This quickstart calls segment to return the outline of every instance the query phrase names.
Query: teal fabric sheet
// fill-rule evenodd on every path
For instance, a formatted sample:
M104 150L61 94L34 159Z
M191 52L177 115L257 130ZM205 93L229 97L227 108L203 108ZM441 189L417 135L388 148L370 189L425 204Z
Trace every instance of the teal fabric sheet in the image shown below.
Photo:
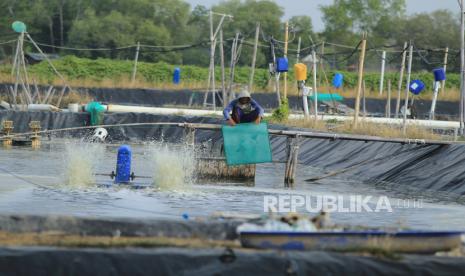
M267 125L266 123L257 124L253 123L246 123L242 124L237 124L235 127L223 125L222 130L224 141L224 146L227 162L229 166L272 162L272 156Z

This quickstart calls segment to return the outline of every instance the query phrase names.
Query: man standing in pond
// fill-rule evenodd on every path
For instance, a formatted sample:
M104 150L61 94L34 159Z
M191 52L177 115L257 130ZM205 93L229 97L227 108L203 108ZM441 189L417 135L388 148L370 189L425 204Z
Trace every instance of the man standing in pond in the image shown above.
M264 110L256 101L252 99L249 92L245 90L243 90L236 99L230 102L223 112L224 117L227 121L229 125L233 126L240 123L247 123L254 122L259 125L264 114Z

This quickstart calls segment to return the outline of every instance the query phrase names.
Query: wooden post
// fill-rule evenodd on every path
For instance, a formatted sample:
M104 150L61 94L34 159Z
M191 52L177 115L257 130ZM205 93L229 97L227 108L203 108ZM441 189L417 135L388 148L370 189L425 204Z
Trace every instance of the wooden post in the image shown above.
M409 50L409 55L408 66L407 77L405 95L405 104L403 118L403 130L404 136L406 133L406 126L407 114L409 99L409 87L411 76L412 65L413 55L413 45L410 41Z
M358 120L360 108L360 96L362 88L363 77L364 69L365 54L366 48L366 42L367 36L365 32L362 37L362 46L360 58L359 63L358 84L356 101L355 104L354 127L356 128L358 125Z
M461 82L460 89L461 87L460 98L460 133L459 133L462 137L464 134L464 114L465 102L464 104L465 98L465 16L464 12L465 12L464 0L460 0L461 16L461 29L460 33L461 49L460 53L461 67Z
M224 50L223 31L221 28L219 35L220 37L220 55L221 69L221 73L222 93L223 105L224 109L228 104L228 102L225 84L225 69Z
M448 61L448 57L449 49L447 46L445 50L444 59L443 67L445 74L447 70ZM442 80L441 87L441 94L444 94L446 82L446 80L444 80L443 82Z
M295 179L296 169L298 164L299 146L299 135L294 136L296 137L287 137L288 157L285 169L285 177L284 181L285 187L291 187L295 183Z
M23 85L22 83L24 93L25 93L28 104L32 104L33 103L32 98L30 91L29 80L26 65L24 51L24 34L22 34L21 39L20 56L19 56L22 66L24 73L24 80Z
M386 117L389 118L391 117L391 81L389 78L388 83L388 94L386 106Z
M366 82L367 81L363 80L362 93L362 108L363 118L365 118L367 113L366 110Z
M398 85L398 90L396 102L395 117L396 118L400 117L399 116L400 105L401 99L401 93L403 81L403 77L405 68L406 57L408 44L409 43L405 42L404 45L401 64L399 80Z
M325 52L325 43L323 40L321 48L320 66L320 72L324 72L324 57L323 59ZM322 74L320 74L319 80L319 84L320 88L321 86L322 78L323 80Z
M318 100L317 81L317 68L316 51L314 50L312 51L313 67L313 86L314 104L314 110L315 120L319 119L318 118Z
M257 23L256 28L255 38L253 55L251 68L251 72L249 82L249 92L251 93L253 92L254 74L255 70L257 53L258 49L258 45L260 29L260 23Z
M381 71L380 82L379 95L381 95L383 94L384 84L385 66L386 58L386 51L383 51L382 54Z
M230 72L229 85L228 91L229 95L229 100L233 100L234 98L233 87L235 75L235 67L237 55L237 45L239 38L240 33L236 33L235 40L234 38L233 44L231 50Z
M195 133L196 129L195 127L188 124L185 127L185 142L187 146L192 148L192 150L195 146Z
M134 61L134 65L132 75L131 82L133 86L135 83L137 71L138 60L140 48L140 42L137 42L136 52Z
M301 44L301 38L299 35L298 42L297 50L296 59L296 63L299 63L300 62L300 58Z
M208 91L205 92L203 106L206 107L207 105L208 96L212 89L213 93L213 99L215 99L215 73L214 71L215 67L214 58L215 56L216 42L214 38L213 21L213 12L211 11L209 12L210 34L210 63L209 68L208 87ZM214 105L213 107L214 111L216 108Z
M284 53L284 57L287 58L288 48L289 31L288 33L289 26L289 24L288 20L285 24L285 36ZM284 72L284 88L283 95L284 99L287 99L287 72Z

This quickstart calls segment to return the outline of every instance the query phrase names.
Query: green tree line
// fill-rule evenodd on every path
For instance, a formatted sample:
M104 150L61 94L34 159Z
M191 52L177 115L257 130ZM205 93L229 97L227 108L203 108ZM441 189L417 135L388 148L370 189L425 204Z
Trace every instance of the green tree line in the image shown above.
M284 40L284 9L271 0L225 0L211 7L198 6L192 7L184 0L17 0L0 2L0 41L16 38L10 26L13 21L20 20L27 24L29 33L37 41L51 46L43 48L46 52L89 58L134 59L135 48L115 49L138 43L149 45L196 45L176 50L169 48L142 48L139 57L141 61L204 66L209 64L209 21L208 12L210 8L216 12L234 15L233 21L227 19L224 24L225 54L229 60L232 38L238 31L246 41L252 42L256 25L259 21L261 28L260 40L261 46L257 58L257 66L265 69L270 61L269 41L271 37L279 41ZM433 51L439 48L451 47L449 67L452 71L458 69L458 54L453 51L459 49L459 15L445 10L406 16L405 0L334 0L332 4L320 6L325 26L322 32L315 32L312 25L312 18L306 15L290 17L290 49L289 56L292 63L295 59L298 37L302 39L302 56L309 54L313 45L320 45L317 50L321 52L321 41L356 46L360 39L360 33L364 31L369 33L369 49L399 49L405 41L413 41L418 49L427 49L416 56L414 67L417 70L429 70L442 64L443 51ZM358 55L351 56L351 50L325 44L325 59L332 69L346 69L356 63ZM239 65L249 65L253 49L249 43L244 43L241 51ZM55 45L78 48L109 48L115 50L97 51L78 51L55 48ZM4 59L11 56L15 45L1 45L0 50L0 58ZM377 52L372 51L368 56L368 67L377 65L380 59ZM399 53L389 53L388 58L392 67L396 67L400 59ZM276 42L277 55L283 55L283 43ZM214 20L215 26L220 18L215 16ZM30 51L35 51L27 44Z

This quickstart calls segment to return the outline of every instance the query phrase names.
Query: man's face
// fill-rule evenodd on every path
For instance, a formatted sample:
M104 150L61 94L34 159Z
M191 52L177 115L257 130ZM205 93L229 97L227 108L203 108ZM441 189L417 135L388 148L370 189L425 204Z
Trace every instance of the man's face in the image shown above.
M243 105L246 104L250 103L250 98L246 97L241 98L239 99L239 103Z

